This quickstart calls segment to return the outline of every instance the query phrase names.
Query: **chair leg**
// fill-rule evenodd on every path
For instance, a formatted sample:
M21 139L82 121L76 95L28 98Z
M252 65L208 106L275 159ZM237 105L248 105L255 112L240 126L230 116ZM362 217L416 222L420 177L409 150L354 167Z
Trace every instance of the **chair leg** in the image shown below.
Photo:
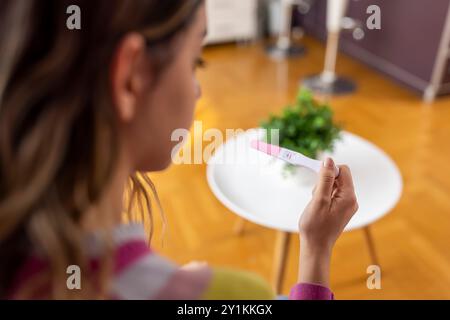
M242 218L238 218L234 226L234 232L237 236L241 236L244 233L246 224L246 220Z
M290 241L290 234L286 232L278 232L275 246L274 269L274 281L273 285L276 294L280 294L281 292L286 269L286 264L288 256L289 247Z
M379 262L375 248L372 234L369 226L368 226L363 229L365 236L366 241L367 243L372 264L375 265L379 266Z

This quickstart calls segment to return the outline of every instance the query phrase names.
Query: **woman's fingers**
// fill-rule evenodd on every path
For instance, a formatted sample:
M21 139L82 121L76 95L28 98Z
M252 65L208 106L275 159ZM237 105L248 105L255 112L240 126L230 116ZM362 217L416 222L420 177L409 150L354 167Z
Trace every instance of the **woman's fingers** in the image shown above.
M338 185L337 191L335 195L335 199L340 204L337 206L342 206L343 212L348 212L352 215L359 209L358 204L355 192L353 180L351 172L348 166L340 166L340 170L341 174L336 181Z
M353 192L354 188L354 185L352 175L350 170L348 166L342 165L344 166L339 166L340 172L340 174L336 181L341 189L346 190Z
M318 197L319 199L326 200L330 199L333 191L334 185L336 179L335 174L335 166L334 162L331 158L327 158L319 174L319 181L316 188L315 197Z
M196 270L204 268L208 266L208 263L206 262L193 261L181 267L181 269L189 271Z

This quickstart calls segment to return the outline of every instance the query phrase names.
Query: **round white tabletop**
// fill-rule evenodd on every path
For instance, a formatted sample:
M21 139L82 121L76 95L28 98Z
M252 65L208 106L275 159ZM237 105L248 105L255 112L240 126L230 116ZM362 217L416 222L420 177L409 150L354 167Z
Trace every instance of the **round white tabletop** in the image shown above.
M210 188L216 197L230 210L245 219L263 226L286 232L298 232L298 221L303 210L311 199L311 195L316 179L316 174L307 171L303 181L299 181L298 176L289 176L283 175L280 169L283 165L282 161L261 153L250 148L251 141L260 137L261 133L257 130L250 130L245 133L229 140L218 149L208 162L207 177ZM388 213L399 201L402 191L402 178L399 170L389 156L373 144L351 133L343 132L342 140L337 143L334 151L331 155L337 164L345 164L349 166L352 172L359 205L359 210L347 226L346 231L365 227L375 222Z

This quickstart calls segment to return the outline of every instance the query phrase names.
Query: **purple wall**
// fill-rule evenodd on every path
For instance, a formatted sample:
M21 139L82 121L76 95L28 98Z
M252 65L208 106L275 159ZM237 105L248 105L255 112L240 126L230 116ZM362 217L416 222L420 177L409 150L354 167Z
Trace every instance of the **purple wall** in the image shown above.
M381 8L382 30L369 30L365 27L366 37L360 41L354 40L350 34L344 33L342 38L341 49L345 52L363 61L376 69L417 90L423 91L430 80L445 21L450 3L450 0L361 0L357 1L351 0L347 16L361 20L365 24L369 16L366 12L368 6L375 4ZM311 12L302 19L307 32L323 39L325 38L326 0L317 0Z

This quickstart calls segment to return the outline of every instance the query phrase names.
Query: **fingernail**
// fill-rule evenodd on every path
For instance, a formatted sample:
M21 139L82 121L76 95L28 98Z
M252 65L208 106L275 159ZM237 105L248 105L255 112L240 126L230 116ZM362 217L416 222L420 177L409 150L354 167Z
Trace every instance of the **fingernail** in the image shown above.
M324 165L325 167L334 169L335 165L334 166L334 162L331 158L327 158L324 163Z

